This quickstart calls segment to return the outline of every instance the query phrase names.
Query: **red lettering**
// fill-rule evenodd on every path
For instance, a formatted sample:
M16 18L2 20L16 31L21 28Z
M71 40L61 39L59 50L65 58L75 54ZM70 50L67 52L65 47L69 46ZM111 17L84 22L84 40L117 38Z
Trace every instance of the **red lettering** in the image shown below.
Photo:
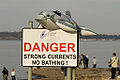
M35 43L34 47L33 48L32 52L34 52L34 50L38 50L40 53L40 47L39 49L38 43Z
M48 53L49 49L49 43L47 43L47 48L43 42L41 45L41 50L43 53L43 47Z
M60 52L66 52L66 50L61 50L65 48L66 48L66 43L60 43Z
M24 45L24 51L30 51L31 49L31 44L27 42L25 42ZM26 47L29 46L29 48Z
M50 46L50 50L53 52L57 52L58 51L58 47L54 47L54 49L51 47L54 45L58 46L58 44L56 43L52 43Z
M50 48L50 51L55 52L68 52L66 51L71 52L75 52L75 44L73 43L58 43L60 44L56 43L45 43L47 44L43 43L40 44L40 45L36 42L32 47L32 44L28 42L24 42L24 51L32 51L32 52L36 51L40 52L41 49L41 52L45 52L43 51L49 52L49 50Z
M75 51L74 49L75 45L74 43L68 43L68 52L70 52L70 48L74 53Z

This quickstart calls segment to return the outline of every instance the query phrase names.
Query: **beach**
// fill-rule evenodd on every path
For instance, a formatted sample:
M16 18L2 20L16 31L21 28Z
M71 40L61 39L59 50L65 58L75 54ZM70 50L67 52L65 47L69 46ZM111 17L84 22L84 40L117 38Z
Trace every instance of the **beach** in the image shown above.
M108 68L87 68L89 69L76 68L76 78L74 79L79 80L109 80L110 76L111 76L110 71L110 69ZM64 80L64 73L62 72L60 67L54 67L56 68L52 67L48 67L50 68L41 68L33 71L33 75L36 76L40 76L43 78L34 79L37 80Z

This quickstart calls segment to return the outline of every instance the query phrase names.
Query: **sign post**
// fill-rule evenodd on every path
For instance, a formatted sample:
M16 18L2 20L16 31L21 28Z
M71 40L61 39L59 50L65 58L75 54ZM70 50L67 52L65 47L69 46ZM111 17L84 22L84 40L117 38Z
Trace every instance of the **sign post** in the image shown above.
M28 80L32 80L32 67L28 67ZM33 27L33 22L31 21L29 21L29 26L31 30Z
M68 68L64 67L64 79L67 80L67 69Z
M78 56L77 60L78 62L77 63L79 67L79 59L78 61L79 57L80 50L79 52L80 48L79 50L80 46L80 33L81 32L77 31L77 39L78 37L77 41L77 45L78 43L77 48L77 56ZM71 71L72 75L72 80L75 80L75 68L77 67L73 67Z
M75 80L75 68L72 68L72 80Z
M71 80L71 68L69 67L67 67L67 80Z

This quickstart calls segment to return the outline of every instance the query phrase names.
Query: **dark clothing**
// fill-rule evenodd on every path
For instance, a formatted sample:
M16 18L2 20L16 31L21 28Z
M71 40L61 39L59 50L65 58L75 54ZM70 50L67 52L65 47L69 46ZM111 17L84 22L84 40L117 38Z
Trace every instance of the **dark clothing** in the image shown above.
M88 63L89 59L85 56L83 54L83 58L84 68L88 68Z
M96 68L96 64L93 64L93 68Z
M115 79L115 76L117 68L113 68L112 66L111 71L112 75L111 76L112 79Z
M16 77L14 76L12 76L12 80L16 80Z
M88 68L88 59L87 57L86 64L86 68Z
M120 75L120 68L118 68L118 75Z
M8 80L8 70L6 68L2 71L3 75L3 80Z
M8 75L8 71L9 70L5 69L1 72L4 74Z

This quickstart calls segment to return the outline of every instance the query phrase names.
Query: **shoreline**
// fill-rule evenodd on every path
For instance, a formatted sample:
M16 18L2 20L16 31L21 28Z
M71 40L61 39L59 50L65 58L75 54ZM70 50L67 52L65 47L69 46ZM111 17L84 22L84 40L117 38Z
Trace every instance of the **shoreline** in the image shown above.
M111 76L110 69L111 68L87 68L89 69L76 68L76 80L109 80L110 76ZM36 76L42 76L42 78L38 79L33 79L36 80L64 80L64 73L62 72L60 67L50 67L44 68L40 67L42 68L33 71L33 75Z

